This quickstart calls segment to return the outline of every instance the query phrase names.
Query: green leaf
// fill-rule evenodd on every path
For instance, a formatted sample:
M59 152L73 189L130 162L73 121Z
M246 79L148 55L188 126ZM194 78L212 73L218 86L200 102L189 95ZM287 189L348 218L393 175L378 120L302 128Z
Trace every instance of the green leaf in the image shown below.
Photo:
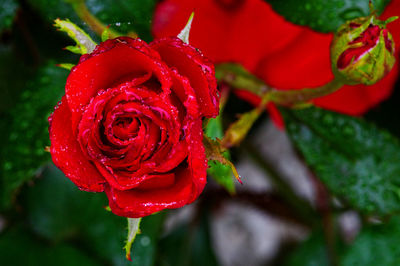
M0 236L0 261L2 265L19 265L42 266L52 266L54 265L65 266L75 265L90 266L100 265L97 262L81 251L68 244L63 244L51 245L44 243L38 239L35 239L33 235L27 230L18 224Z
M0 186L1 200L0 204L4 207L9 207L14 193L22 184L34 176L41 165L50 160L50 155L45 150L46 146L50 146L48 131L48 118L57 102L64 93L64 85L69 71L56 67L53 63L49 63L38 71L35 78L26 83L25 88L21 95L17 104L10 112L9 124L4 127L6 138L1 151L1 165L2 185Z
M393 266L400 265L400 247L399 243L400 235L400 217L394 215L388 223L376 225L366 225L361 231L353 242L347 245L343 244L338 244L336 248L336 256L339 261L337 265L346 266L362 265L365 266ZM294 251L287 256L284 265L291 266L327 266L331 265L329 259L325 242L322 232L317 230L312 233L309 239L300 244Z
M142 0L138 1L126 0L121 0L117 1L113 0L86 0L85 2L90 12L105 24L118 31L123 33L127 33L130 31L134 31L138 33L140 38L149 41L152 39L150 29L152 16L155 4L155 0ZM29 4L39 11L42 16L47 19L50 23L57 18L65 19L67 18L79 26L86 30L85 23L80 20L69 2L73 2L70 0L28 0Z
M6 113L15 106L16 102L18 102L19 94L25 89L26 83L32 76L32 72L29 68L23 61L18 59L19 53L13 49L12 45L4 45L0 44L0 90L1 94L0 99L0 114L4 114ZM5 133L5 130L2 130L1 134ZM7 127L2 127L3 129Z
M54 243L65 241L77 243L101 259L113 265L126 265L149 266L154 265L154 260L158 239L163 222L164 214L160 213L142 218L141 225L141 234L137 235L136 239L132 246L132 261L126 260L123 248L126 237L126 218L117 216L103 208L108 203L104 193L91 193L81 191L52 164L44 170L41 179L37 180L34 186L28 189L24 203L28 214L28 224L36 234Z
M188 265L195 266L214 266L219 265L212 248L210 237L208 217L206 211L203 211L197 222L189 224L181 224L175 229L166 235L160 240L159 253L156 265L165 266L184 266Z
M385 131L379 129L375 126L360 119L316 108L293 110L281 109L286 122L288 134L304 158L306 162L315 173L324 183L332 193L343 199L350 205L365 213L387 214L400 210L400 157L400 146L399 141Z
M16 14L16 11L18 7L18 2L15 0L0 0L0 11L1 9L0 16L0 32L11 27L13 21Z
M325 245L324 235L322 231L318 230L312 233L308 239L303 242L292 252L286 257L284 265L287 266L330 266L330 262L328 256L327 249Z
M388 224L371 225L362 230L351 246L347 247L344 255L343 256L341 265L346 266L360 265L367 266L373 266L377 265L386 266L391 266L400 265L400 247L399 243L400 235L400 218L397 216L391 219Z
M369 0L304 0L300 1L296 0L264 0L269 3L276 12L285 17L287 20L296 24L308 26L317 31L324 32L333 32L337 30L337 28L348 20L363 16L367 16L370 14L369 5ZM373 4L379 15L390 1L391 0L372 0Z
M55 19L55 24L54 26L58 28L58 30L66 32L70 38L71 38L76 42L76 46L69 46L64 49L66 49L74 53L81 54L85 54L90 53L95 49L96 45L96 44L88 34L76 25L69 20L68 19L64 20L59 19Z
M235 189L234 180L232 174L231 167L222 163L217 161L209 160L208 163L209 168L207 169L207 173L219 184L225 188L230 194L235 194ZM210 119L205 130L205 134L209 137L214 140L217 138L223 138L223 130L221 118L221 113L217 118ZM230 160L230 154L228 150L222 154L228 160Z

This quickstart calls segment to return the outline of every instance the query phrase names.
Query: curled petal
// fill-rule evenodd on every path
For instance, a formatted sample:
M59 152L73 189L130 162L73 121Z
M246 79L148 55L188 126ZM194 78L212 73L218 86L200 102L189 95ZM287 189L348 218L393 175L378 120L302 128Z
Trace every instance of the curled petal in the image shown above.
M82 190L96 192L103 192L105 180L97 170L86 158L81 150L78 142L72 133L70 116L71 116L66 99L63 97L53 114L49 119L50 125L49 129L51 144L50 150L53 161L57 167L63 171L66 176Z
M166 208L180 208L191 201L193 193L193 183L190 171L184 167L180 167L175 170L175 182L172 186L156 189L135 189L122 191L108 186L105 191L109 200L109 206L114 214L133 218L142 217L159 211Z
M219 96L216 84L214 65L196 49L177 38L170 37L157 40L150 44L161 56L162 60L170 67L176 68L180 75L187 77L196 95L200 110L203 115L207 117L214 117L218 115L219 109Z
M189 168L194 185L194 190L191 198L189 201L189 203L193 202L200 194L203 190L207 181L206 178L207 175L206 172L208 165L207 159L205 154L205 150L203 144L203 139L202 120L194 120L189 123L187 131L188 158Z
M96 94L100 91L134 79L137 77L146 76L147 73L154 73L161 85L162 89L168 91L171 86L171 81L168 67L158 58L157 53L150 48L147 44L138 39L131 39L128 43L125 38L117 38L101 43L92 54L85 56L78 65L73 68L67 80L66 87L66 95L72 114L72 128L75 128L79 122L83 109Z
M196 99L196 95L194 89L191 87L190 82L187 78L179 74L177 70L173 69L171 73L172 75L173 84L171 90L176 94L180 101L184 106L187 114L193 118L196 118L200 116L200 110L199 112L200 107L198 106L198 102Z

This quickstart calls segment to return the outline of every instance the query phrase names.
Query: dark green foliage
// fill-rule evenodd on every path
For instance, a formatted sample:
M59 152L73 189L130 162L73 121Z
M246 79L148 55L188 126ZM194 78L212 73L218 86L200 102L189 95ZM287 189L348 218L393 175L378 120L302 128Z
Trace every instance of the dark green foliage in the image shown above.
M107 200L104 193L90 193L81 191L55 167L52 165L47 167L40 178L35 181L35 185L27 190L25 203L28 216L28 223L34 233L52 243L57 243L65 241L76 243L81 246L91 254L95 254L96 258L113 265L130 265L147 266L154 265L154 257L163 219L163 213L153 215L143 218L141 225L141 233L137 237L132 248L132 262L126 260L123 247L127 232L127 223L126 218L117 216L104 209L107 204Z
M59 244L51 245L33 237L26 229L21 226L19 226L11 229L11 230L0 235L0 261L3 266L23 265L36 266L52 266L56 265L63 266L77 265L86 266L94 266L99 264L83 252L68 244Z
M367 225L361 231L353 242L348 244L342 244L336 247L334 255L340 266L352 266L356 265L371 266L379 265L382 266L393 266L400 265L400 247L398 243L400 236L400 218L395 215L389 222L376 225ZM326 242L321 231L317 230L311 234L310 238L305 241L292 252L285 261L285 265L290 266L326 266L331 265L327 251Z
M351 246L347 247L346 251L342 258L342 264L340 265L347 266L357 265L372 266L378 265L387 266L393 266L400 265L400 247L399 243L400 235L400 217L394 217L387 223L376 225L369 225L363 230L352 244Z
M6 29L9 29L12 24L14 17L15 17L18 6L18 2L15 0L0 0L0 10L2 10L0 13L0 32L1 32Z
M295 0L264 0L270 3L274 10L283 16L288 20L296 24L308 26L317 31L324 32L334 32L337 28L348 20L358 17L370 15L369 4L369 0L301 0L303 1ZM391 0L373 0L372 3L379 14L383 11L385 7Z
M1 197L1 206L6 207L10 205L14 192L26 181L31 179L37 173L38 167L51 159L49 153L45 151L45 147L50 145L48 133L48 118L56 104L64 93L64 85L69 71L56 67L55 63L51 62L39 70L34 79L26 81L24 89L20 95L19 100L9 113L3 131L5 144L1 151L1 164L2 186L0 187Z
M329 266L330 264L328 257L327 249L325 245L323 232L320 230L316 230L318 231L313 232L310 237L306 240L291 253L288 257L285 262L285 266Z
M324 183L332 193L343 199L349 204L359 210L366 213L388 214L400 210L400 160L400 144L396 138L372 125L360 119L343 115L317 108L309 108L298 110L282 110L286 121L288 134L304 158L306 162L315 173Z
M151 40L150 28L153 10L155 5L155 0L143 0L139 1L123 0L86 0L85 2L90 12L98 18L103 23L110 26L121 33L126 33L130 31L134 31L138 33L141 38L147 41ZM79 26L87 30L88 29L83 21L79 19L71 4L68 2L77 2L79 1L65 0L28 0L29 4L33 6L43 17L51 22L57 18L64 19L68 18Z

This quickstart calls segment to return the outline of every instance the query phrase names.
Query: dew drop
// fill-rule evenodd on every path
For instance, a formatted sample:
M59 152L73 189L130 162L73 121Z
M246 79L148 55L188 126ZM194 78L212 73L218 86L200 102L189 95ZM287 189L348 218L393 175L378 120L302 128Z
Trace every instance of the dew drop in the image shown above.
M332 124L334 120L332 116L333 115L328 114L323 117L323 122L326 124Z
M354 135L355 133L354 129L352 127L346 126L348 127L344 127L343 132L345 135L350 136Z
M140 244L145 247L149 245L151 242L150 238L147 236L142 236L141 241L140 239Z
M5 161L4 168L6 170L10 170L12 167L12 163L8 161L6 163Z

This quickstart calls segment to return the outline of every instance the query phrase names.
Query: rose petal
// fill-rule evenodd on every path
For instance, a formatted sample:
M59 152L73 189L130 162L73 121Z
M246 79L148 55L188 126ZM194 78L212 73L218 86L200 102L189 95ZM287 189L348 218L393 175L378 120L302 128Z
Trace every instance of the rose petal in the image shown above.
M175 169L175 179L176 183L167 188L146 191L135 188L136 189L122 191L109 187L105 188L112 212L118 215L135 218L142 217L166 208L179 208L194 201L202 191L206 183L206 177L207 161L205 154L204 147L202 143L203 133L201 120L196 120L190 122L187 132L187 142L189 147L188 164L185 168L183 164Z
M155 56L156 52L152 51L150 47L142 41L138 39L133 39L128 42L123 39L113 39L100 44L93 54L85 57L86 59L73 68L67 80L66 87L66 95L72 114L72 128L76 128L84 107L89 103L90 99L96 95L100 90L115 86L118 80L122 83L140 76L146 75L153 72L160 82L163 90L169 90L171 83L168 67Z
M170 67L176 68L180 75L187 77L196 95L196 99L199 104L200 111L207 117L214 117L218 115L219 111L219 97L216 85L215 72L213 64L197 50L193 47L183 42L177 38L170 37L156 40L150 44L152 48L159 52L163 60Z
M167 174L161 174L158 176L154 175L154 177L150 179L148 179L142 182L141 183L136 189L141 190L149 190L154 189L165 188L170 186L174 184L175 180L175 174L173 173L169 173Z
M49 119L50 125L49 129L51 144L50 150L54 164L73 182L82 190L96 192L102 192L104 188L105 179L101 176L95 167L89 162L82 152L78 142L75 138L71 128L71 114L65 96L64 96L52 115Z
M190 82L187 78L179 74L177 70L173 68L171 73L172 75L173 84L171 89L177 96L185 108L185 113L186 113L193 118L196 118L200 116L199 108L198 103L196 99L196 95L194 89L191 87ZM180 110L179 107L178 110Z
M191 174L187 168L179 167L175 171L175 183L169 187L151 190L140 190L136 189L121 191L108 186L105 191L109 200L109 205L113 213L117 215L134 218L142 217L167 208L178 208L183 206L189 202L192 198L193 193L192 189L193 185Z
M194 185L194 191L190 200L189 199L189 203L195 200L200 194L203 190L207 181L206 179L207 175L206 171L208 166L208 162L205 154L205 150L203 144L203 137L202 120L194 120L189 123L187 129L187 133L188 156L189 170L190 170Z

